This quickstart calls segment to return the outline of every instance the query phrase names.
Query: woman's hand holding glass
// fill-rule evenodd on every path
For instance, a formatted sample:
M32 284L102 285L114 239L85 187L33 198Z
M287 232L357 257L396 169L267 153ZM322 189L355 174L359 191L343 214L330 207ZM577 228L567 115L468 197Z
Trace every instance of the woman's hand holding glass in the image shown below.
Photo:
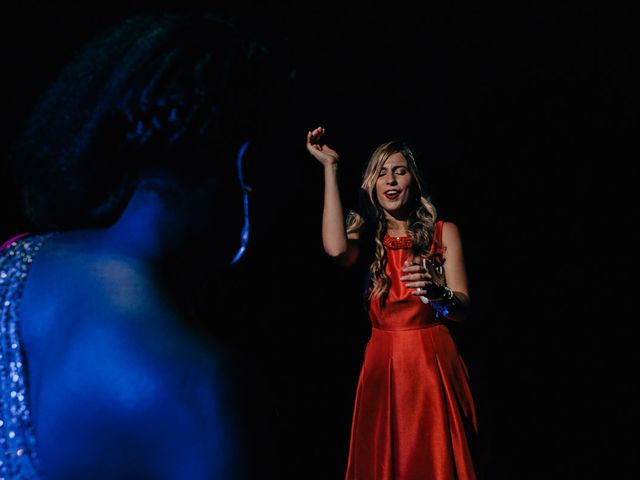
M445 292L444 288L445 284L444 272L436 268L432 263L425 259L420 262L416 261L405 261L402 271L405 274L399 278L404 282L406 287L413 289L412 295L427 297L431 301L435 301L440 300Z

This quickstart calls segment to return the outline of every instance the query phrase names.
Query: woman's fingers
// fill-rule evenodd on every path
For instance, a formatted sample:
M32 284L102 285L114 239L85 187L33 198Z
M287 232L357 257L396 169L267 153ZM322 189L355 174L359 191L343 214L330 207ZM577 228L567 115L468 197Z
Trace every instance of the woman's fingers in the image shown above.
M307 145L312 147L316 149L321 149L321 144L319 143L317 138L311 137L307 139Z
M412 284L410 285L412 286L407 285L407 287L412 289L412 295L422 296L427 294L428 289L432 285L431 282L416 282Z
M309 143L316 143L317 141L317 133L316 135L313 131L309 131L308 134L307 139Z
M400 280L404 282L407 287L413 288L426 285L431 284L433 283L431 279L428 277L422 277L418 278L409 278L405 280Z
M317 134L314 134L315 130L313 131L309 131L307 135L307 147L311 152L311 150L320 151L322 150L321 145L318 143L319 137Z
M314 140L318 140L324 133L324 129L321 127L317 127L317 128L309 132L308 137L314 139Z
M425 271L419 264L414 266L406 267L401 270L406 274L400 277L400 281L408 280L425 279L423 278L432 279L432 273Z
M432 283L431 279L432 277L430 273L424 271L423 267L419 265L412 265L404 268L403 271L408 273L400 277L400 280L404 282L406 287L414 290L411 295L420 296L426 294L426 290Z
M402 271L405 275L418 273L422 272L426 272L425 271L422 267L418 266L412 266L408 267L403 267Z
M415 273L417 274L413 274L405 275L400 277L400 280L404 282L413 281L420 281L429 280L429 281L434 277L428 273Z
M429 286L434 285L432 284L434 283L429 280L425 279L426 280L414 281L406 281L405 284L406 287L412 289L416 289L421 291L424 293Z
M407 261L405 262L402 270L405 274L399 279L404 282L406 287L413 289L412 295L419 296L425 296L428 288L433 284L432 280L433 276L431 272L425 269L425 266Z

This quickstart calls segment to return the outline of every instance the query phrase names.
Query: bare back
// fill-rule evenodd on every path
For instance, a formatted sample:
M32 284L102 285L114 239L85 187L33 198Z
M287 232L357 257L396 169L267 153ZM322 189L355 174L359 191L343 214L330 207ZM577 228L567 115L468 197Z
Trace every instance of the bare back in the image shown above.
M23 295L21 309L21 326L25 355L28 360L33 422L43 468L51 479L101 478L140 479L188 478L193 479L236 478L230 460L234 442L225 418L226 411L225 382L213 349L187 328L179 312L169 304L146 264L107 249L90 238L68 233L49 239L34 261Z

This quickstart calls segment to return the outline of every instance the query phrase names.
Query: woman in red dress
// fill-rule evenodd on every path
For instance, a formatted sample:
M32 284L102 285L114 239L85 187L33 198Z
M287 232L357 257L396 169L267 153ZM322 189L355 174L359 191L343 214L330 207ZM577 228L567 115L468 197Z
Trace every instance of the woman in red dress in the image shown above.
M372 330L365 354L356 394L346 475L346 480L469 480L478 478L478 468L474 454L477 435L477 421L467 368L449 331L448 323L463 322L468 314L470 300L459 230L454 223L436 219L436 210L426 195L424 184L411 150L402 142L384 143L374 151L363 175L362 190L364 207L349 213L345 226L337 179L339 155L322 141L325 130L319 126L307 135L307 150L323 165L325 181L322 233L325 251L340 264L350 266L370 248L370 280L366 298Z

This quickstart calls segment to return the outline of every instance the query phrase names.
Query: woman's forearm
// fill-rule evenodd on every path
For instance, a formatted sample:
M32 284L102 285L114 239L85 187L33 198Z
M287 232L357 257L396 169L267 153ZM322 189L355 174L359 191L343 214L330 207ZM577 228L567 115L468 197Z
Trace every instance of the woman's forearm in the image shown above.
M338 184L338 163L324 166L324 199L322 223L322 231L323 245L326 253L333 257L337 257L347 252L348 244L343 211Z

